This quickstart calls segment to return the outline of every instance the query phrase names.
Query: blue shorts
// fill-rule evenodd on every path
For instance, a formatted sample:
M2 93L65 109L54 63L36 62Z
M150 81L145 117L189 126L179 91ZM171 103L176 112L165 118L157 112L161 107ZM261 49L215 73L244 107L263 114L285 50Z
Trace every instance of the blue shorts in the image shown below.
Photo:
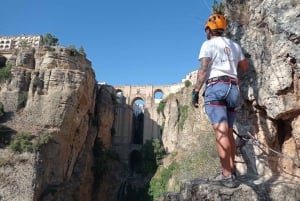
M222 123L220 122L227 121L230 129L231 127L232 129L236 114L234 110L240 103L240 93L238 85L235 85L221 82L217 82L217 83L209 85L206 88L204 94L205 110L210 120L211 124Z

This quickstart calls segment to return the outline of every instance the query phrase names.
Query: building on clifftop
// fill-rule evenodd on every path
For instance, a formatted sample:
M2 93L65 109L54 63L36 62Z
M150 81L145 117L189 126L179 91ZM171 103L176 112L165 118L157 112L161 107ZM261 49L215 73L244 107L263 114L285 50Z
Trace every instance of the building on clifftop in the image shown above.
M42 44L42 36L40 35L29 35L21 34L23 35L15 36L0 36L0 51L7 50L9 50L22 47L23 45L31 47L40 47Z

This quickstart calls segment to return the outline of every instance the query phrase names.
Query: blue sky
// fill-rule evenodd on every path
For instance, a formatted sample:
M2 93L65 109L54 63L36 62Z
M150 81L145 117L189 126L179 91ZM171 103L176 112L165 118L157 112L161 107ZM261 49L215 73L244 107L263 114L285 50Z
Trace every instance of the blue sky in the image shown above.
M1 16L0 35L39 34L43 35L50 33L59 39L59 44L67 47L74 44L78 49L82 45L90 61L91 61L96 74L96 80L112 85L144 85L148 84L159 85L164 85L178 83L190 72L198 68L198 55L201 44L205 40L204 25L211 12L211 7L213 0L87 0L83 1L57 0L48 1L44 0L11 0L1 2Z

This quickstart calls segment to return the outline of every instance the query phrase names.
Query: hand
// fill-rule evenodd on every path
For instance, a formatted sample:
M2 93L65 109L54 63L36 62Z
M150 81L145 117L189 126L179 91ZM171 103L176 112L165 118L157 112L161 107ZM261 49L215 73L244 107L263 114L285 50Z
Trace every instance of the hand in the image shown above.
M199 102L198 104L199 96L199 92L197 91L194 90L196 89L193 89L192 94L192 105L197 108L199 107Z

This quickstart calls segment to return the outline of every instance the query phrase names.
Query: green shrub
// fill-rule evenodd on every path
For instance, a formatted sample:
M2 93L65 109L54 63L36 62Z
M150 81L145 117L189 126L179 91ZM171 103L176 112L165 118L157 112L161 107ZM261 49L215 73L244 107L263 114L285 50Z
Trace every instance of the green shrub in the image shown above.
M200 134L204 137L202 137L203 142L198 142L202 145L201 146L198 150L194 150L191 154L186 155L181 159L180 164L180 176L178 180L184 179L188 179L198 177L206 177L215 175L216 173L219 169L219 159L215 146L215 141L213 133L211 133L211 137L205 134Z
M26 49L30 47L30 44L25 40L21 40L20 42L20 46L22 49Z
M34 152L35 151L38 151L41 146L45 144L48 144L52 138L53 136L51 134L47 133L48 134L43 134L39 135L33 139L32 143L33 147Z
M185 84L185 87L190 87L192 84L190 80L186 80L184 84Z
M162 136L165 126L165 120L164 122L163 120L162 125L160 125L160 133Z
M141 150L142 154L142 172L144 175L149 174L154 174L157 168L161 163L162 160L165 155L165 151L159 139L155 138L154 139L146 141Z
M33 136L28 133L19 133L14 136L13 137L11 144L9 145L10 149L14 151L15 152L23 153L24 152L33 152L33 147L32 142Z
M18 109L23 108L26 106L27 99L28 95L28 92L24 91L21 91L18 98Z
M20 153L27 152L35 152L43 145L49 143L50 139L51 141L52 135L50 134L41 134L37 136L35 136L25 132L20 132L22 133L17 133L13 138L9 146L9 147L12 151Z
M120 160L118 154L115 152L111 150L106 149L103 143L100 139L97 138L93 147L94 162L93 169L95 178L100 181L99 179L101 179L104 174L106 174L109 169L109 161L112 160Z
M58 41L60 40L51 34L50 33L46 33L45 36L42 37L42 41L44 44L45 45L54 46L58 45Z
M214 14L224 14L225 6L225 2L224 4L223 0L215 0L213 1L212 12Z
M71 56L75 56L79 54L79 53L75 46L74 45L70 45L67 49L69 50L69 55Z
M79 47L78 52L84 56L86 56L85 50L84 50L83 46L80 46L80 49Z
M127 192L125 196L124 201L130 201L134 200L139 201L152 201L154 197L150 195L149 186L150 178L152 178L156 171L158 167L162 162L162 160L165 155L165 151L159 139L155 138L154 139L146 141L142 147L140 151L136 151L132 152L131 157L131 161L132 169L135 173L139 173L143 175L147 179L147 183L143 186L139 186L133 185L132 187L129 181L127 188Z
M174 189L171 191L179 191L180 186L175 185L184 179L203 178L208 178L215 175L219 170L220 166L219 157L218 157L215 145L215 139L213 131L209 132L203 132L201 133L198 141L198 145L194 147L193 151L184 153L182 151L180 154L180 158L176 155L177 160L176 161L179 165L178 172L174 172L172 186L168 187Z
M165 101L161 101L158 106L157 111L158 114L162 114L163 116L164 117L165 117L164 113L164 109L166 105L166 102Z
M152 144L155 156L155 160L157 165L161 165L162 161L162 160L164 157L166 153L164 148L162 144L158 138L154 138L152 141Z
M0 80L1 82L9 79L13 76L12 75L11 71L12 65L6 65L6 66L0 69Z
M152 178L152 179L150 182L149 194L152 196L153 196L154 200L161 196L162 195L168 192L168 183L174 172L178 170L179 166L176 162L173 162L172 164L165 168L164 167L160 173L160 176Z
M179 128L182 130L184 126L185 120L187 119L188 115L188 108L190 108L186 105L179 105Z
M40 78L37 76L33 79L33 88L36 88L34 89L38 88L42 89L44 84L44 81Z

